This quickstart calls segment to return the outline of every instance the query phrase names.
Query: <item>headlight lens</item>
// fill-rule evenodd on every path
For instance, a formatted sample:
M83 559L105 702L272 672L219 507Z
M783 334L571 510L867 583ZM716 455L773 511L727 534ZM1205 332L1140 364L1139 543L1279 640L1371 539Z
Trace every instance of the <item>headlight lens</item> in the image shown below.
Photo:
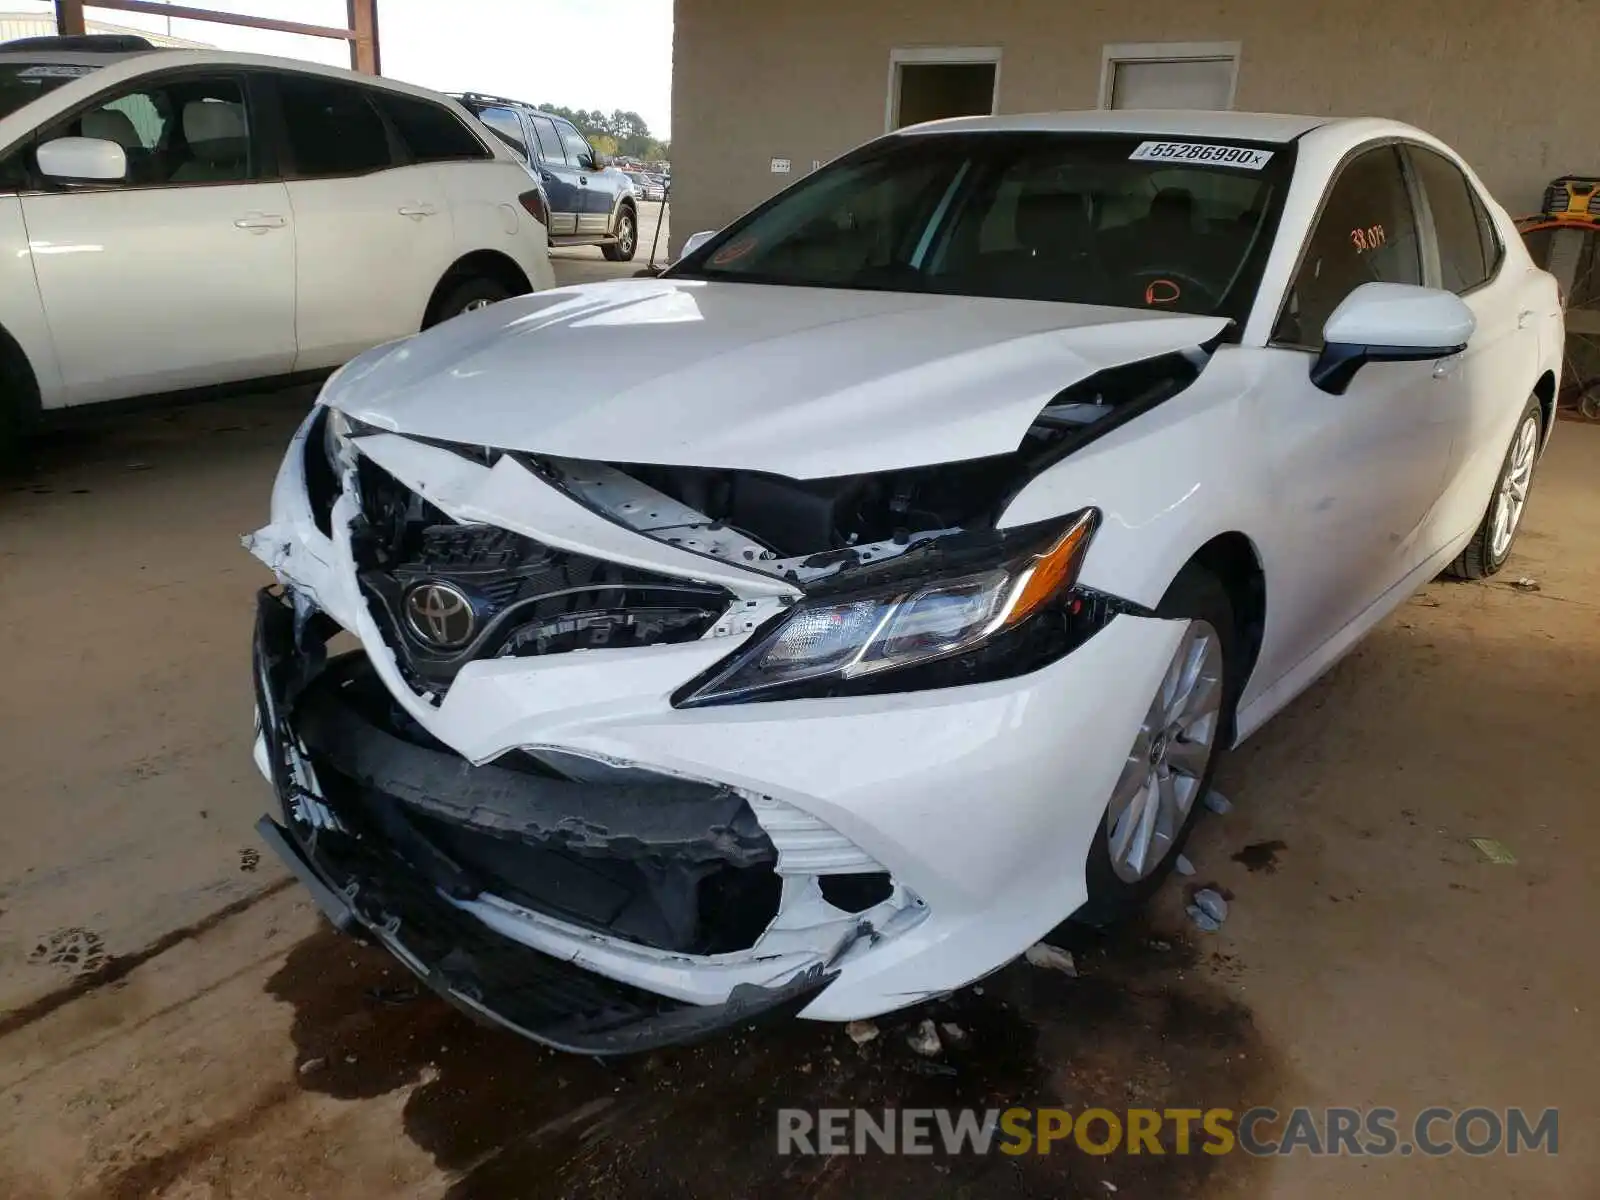
M1037 548L990 567L949 578L903 584L836 601L804 600L778 626L676 701L688 705L761 698L761 694L802 682L829 679L845 681L964 654L1015 628L1062 598L1073 585L1098 520L1098 510L1088 509L1069 517L1056 535Z
M353 432L353 424L345 414L333 408L327 408L322 425L323 450L327 463L337 478L342 478L345 471L353 462L350 438Z

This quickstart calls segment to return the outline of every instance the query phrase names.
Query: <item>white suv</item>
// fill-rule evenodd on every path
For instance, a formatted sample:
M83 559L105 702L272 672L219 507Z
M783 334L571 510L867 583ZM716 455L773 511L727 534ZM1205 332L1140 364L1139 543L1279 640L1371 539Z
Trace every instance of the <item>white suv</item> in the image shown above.
M21 427L36 411L328 369L367 349L501 298L551 286L545 199L535 176L456 102L427 90L329 68L256 55L147 48L137 38L42 38L0 45L0 442L7 424Z

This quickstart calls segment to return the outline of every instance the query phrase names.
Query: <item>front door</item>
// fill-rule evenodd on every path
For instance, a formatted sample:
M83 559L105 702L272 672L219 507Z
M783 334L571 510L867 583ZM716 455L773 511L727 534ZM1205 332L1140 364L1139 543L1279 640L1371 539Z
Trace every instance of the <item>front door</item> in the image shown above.
M41 135L40 141L67 135L115 140L125 148L129 173L112 184L70 184L42 179L29 151L27 165L34 187L21 199L30 255L59 363L65 404L82 404L153 392L205 386L288 372L295 357L295 229L284 183L265 177L256 115L239 77L188 75L142 80L133 90L111 93Z
M317 76L286 72L276 76L291 176L288 189L297 229L299 371L334 366L377 344L419 331L431 296L453 261L454 238L447 198L434 166L397 161L384 124L366 86Z
M593 149L580 132L568 122L557 120L556 125L564 149L569 171L573 174L576 188L576 232L587 237L609 233L610 204L608 191L599 177L599 170L595 165Z
M584 209L584 188L587 182L586 175L574 162L569 162L563 138L554 119L530 114L528 119L539 153L539 168L551 210L551 235L572 237L579 231L579 217Z
M1346 165L1332 185L1284 303L1245 428L1253 429L1274 470L1275 544L1263 548L1283 566L1269 610L1258 679L1269 685L1356 619L1432 554L1427 520L1442 489L1463 394L1461 375L1449 362L1379 363L1363 366L1344 395L1330 395L1311 384L1310 373L1328 317L1353 289L1371 281L1421 285L1424 279L1423 241L1397 147L1385 145L1366 151Z

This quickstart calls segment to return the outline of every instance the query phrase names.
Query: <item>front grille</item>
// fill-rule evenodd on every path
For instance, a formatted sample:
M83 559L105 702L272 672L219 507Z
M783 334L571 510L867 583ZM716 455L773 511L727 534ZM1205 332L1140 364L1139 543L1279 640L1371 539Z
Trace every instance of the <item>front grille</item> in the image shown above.
M454 523L435 506L365 458L357 465L362 514L352 531L352 550L369 607L408 682L420 692L442 695L465 664L482 658L540 656L574 650L634 647L696 640L706 633L735 598L726 591L547 546L534 539L492 526ZM449 628L418 620L411 594L431 583L449 586L449 603L470 609L470 623ZM440 637L462 629L471 630L468 636Z

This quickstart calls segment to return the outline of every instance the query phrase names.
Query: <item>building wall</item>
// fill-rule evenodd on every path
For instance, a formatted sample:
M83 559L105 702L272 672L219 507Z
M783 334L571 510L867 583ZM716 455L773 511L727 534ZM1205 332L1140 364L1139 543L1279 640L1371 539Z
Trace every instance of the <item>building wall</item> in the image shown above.
M1545 181L1565 173L1600 174L1600 124L1589 98L1600 83L1600 0L1457 0L1445 5L1412 0L905 0L676 0L673 93L673 250L694 230L720 226L809 169L884 131L890 49L920 46L998 46L1002 51L998 100L1001 112L1088 108L1098 104L1103 45L1124 42L1241 42L1236 109L1318 114L1389 116L1426 128L1459 149L1513 213L1535 209ZM795 175L771 174L773 157L791 159Z

